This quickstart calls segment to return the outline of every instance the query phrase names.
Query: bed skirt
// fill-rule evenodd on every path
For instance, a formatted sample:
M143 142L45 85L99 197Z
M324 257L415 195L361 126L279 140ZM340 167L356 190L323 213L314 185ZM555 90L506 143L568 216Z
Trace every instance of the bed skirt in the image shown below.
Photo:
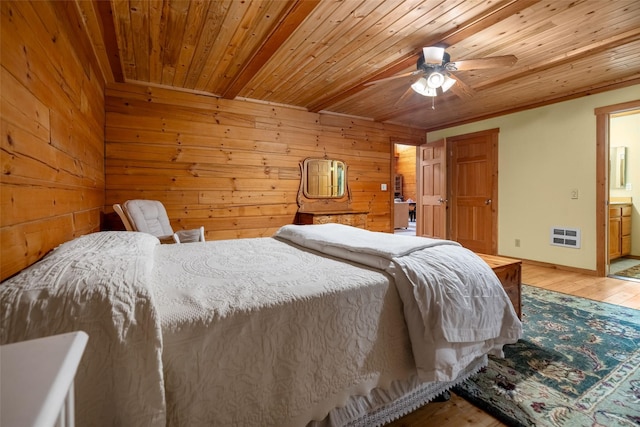
M476 373L487 364L487 355L473 361L454 381L421 383L415 376L407 381L395 381L388 390L377 388L372 390L368 396L353 396L344 407L334 409L321 421L314 421L308 424L307 427L365 427L382 426L414 411Z

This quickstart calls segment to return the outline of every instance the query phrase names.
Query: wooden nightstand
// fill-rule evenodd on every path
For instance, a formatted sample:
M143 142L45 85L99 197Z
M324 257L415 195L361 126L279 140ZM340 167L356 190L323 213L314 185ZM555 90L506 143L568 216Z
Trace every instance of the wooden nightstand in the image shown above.
M503 286L513 305L517 315L521 320L521 260L492 255L480 254L476 254L481 258L489 265L496 274Z

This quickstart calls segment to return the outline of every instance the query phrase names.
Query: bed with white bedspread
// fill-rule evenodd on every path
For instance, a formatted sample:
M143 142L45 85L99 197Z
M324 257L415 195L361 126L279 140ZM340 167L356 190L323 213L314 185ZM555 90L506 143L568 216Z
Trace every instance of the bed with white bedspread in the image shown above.
M34 265L0 285L0 340L2 344L80 329L89 333L89 342L76 378L78 425L241 426L368 425L385 422L411 410L473 373L486 361L486 354L501 354L503 344L518 340L522 327L496 275L477 256L453 242L376 233L334 224L283 227L271 238L242 239L162 246L154 236L131 232L104 232L91 234L65 243Z

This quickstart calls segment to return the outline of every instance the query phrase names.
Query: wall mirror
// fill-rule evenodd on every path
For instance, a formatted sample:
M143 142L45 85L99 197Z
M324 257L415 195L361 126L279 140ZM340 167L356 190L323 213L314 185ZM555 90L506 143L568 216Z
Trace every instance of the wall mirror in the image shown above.
M302 185L304 196L311 199L339 199L344 197L347 193L347 169L345 163L342 161L331 159L309 158L303 161L302 170Z
M622 189L626 187L626 147L622 146L610 147L610 188L615 189Z

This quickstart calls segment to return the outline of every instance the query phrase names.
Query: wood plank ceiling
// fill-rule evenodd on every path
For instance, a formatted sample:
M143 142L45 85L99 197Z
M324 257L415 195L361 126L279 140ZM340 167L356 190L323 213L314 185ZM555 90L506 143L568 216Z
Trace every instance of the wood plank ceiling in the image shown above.
M640 83L640 0L501 0L339 0L213 0L115 0L100 2L76 0L107 81L129 81L208 93L228 99L241 98L295 106L315 112L326 111L432 130L572 98ZM453 72L459 82L449 91L432 99L408 89L420 76L410 76L373 84L368 82L415 70L422 46L445 46L453 61L515 54L518 63L508 67Z

